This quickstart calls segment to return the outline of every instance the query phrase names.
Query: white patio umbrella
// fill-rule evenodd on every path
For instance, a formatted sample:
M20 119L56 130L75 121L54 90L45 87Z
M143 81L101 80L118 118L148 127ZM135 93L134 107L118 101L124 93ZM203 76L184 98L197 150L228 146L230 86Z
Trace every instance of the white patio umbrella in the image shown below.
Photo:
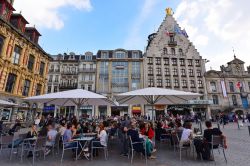
M152 114L153 116L154 105L157 104L162 104L166 105L175 104L183 104L189 100L199 97L201 94L189 92L167 89L151 87L150 88L146 88L132 91L120 94L117 95L116 98L119 104L147 104L152 105ZM152 117L153 119L154 121L154 117Z
M0 107L9 107L18 106L18 104L12 103L4 100L0 100Z
M106 97L96 93L81 89L73 89L75 90L71 90L53 93L37 96L36 96L25 98L25 100L33 101L42 103L58 105L59 106L76 106L77 108L77 118L79 118L78 116L79 110L82 105L95 105L93 106L102 105L115 105L113 102Z

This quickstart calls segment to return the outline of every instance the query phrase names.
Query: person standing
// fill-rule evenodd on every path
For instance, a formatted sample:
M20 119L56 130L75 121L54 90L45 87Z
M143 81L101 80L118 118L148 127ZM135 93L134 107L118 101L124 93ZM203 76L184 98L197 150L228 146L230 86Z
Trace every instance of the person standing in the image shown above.
M128 141L127 132L130 124L130 120L128 118L127 114L124 115L124 119L121 123L121 126L119 130L119 136L122 148L121 146L121 150L122 150L120 154L124 156L128 156Z

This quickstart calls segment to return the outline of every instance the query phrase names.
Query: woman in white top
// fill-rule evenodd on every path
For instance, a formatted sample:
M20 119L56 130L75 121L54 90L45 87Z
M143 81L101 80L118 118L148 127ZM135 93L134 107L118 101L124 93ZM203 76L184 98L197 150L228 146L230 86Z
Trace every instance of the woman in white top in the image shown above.
M191 139L192 141L193 136L193 132L191 128L192 128L192 124L191 123L187 123L184 129L183 130L180 142L180 145L190 144Z
M99 126L99 132L97 140L94 140L93 145L95 147L106 147L107 145L107 135L108 137L106 130L104 129L104 125L101 123ZM93 154L91 155L96 156L97 154L97 153L96 149L93 149Z

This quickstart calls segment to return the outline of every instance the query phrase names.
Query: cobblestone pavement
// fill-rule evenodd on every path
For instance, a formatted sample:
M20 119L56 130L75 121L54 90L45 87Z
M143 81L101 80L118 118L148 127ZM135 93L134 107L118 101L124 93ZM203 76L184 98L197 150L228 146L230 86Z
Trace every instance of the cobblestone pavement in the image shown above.
M236 124L230 124L221 129L227 137L228 141L228 150L226 150L226 154L228 161L227 165L221 152L220 155L216 149L215 151L215 155L216 165L223 166L245 166L250 165L250 137L248 133L248 129L246 125L239 130ZM187 157L184 151L182 161L179 160L179 153L174 153L173 148L166 143L157 143L157 154L156 152L157 160L149 160L148 163L149 166L177 166L181 165L190 166L209 166L215 165L215 162L210 162L198 161L194 159L192 153L188 153ZM75 162L71 157L71 152L65 154L65 159L61 165L66 166L70 166L74 165L79 166L87 165L94 166L127 166L131 165L129 160L125 157L119 156L119 151L117 143L111 142L109 153L109 158L106 162L102 153L100 150L99 156L95 158L92 162L85 159L81 159ZM32 165L32 160L27 158L21 163L19 158L13 157L13 161L9 161L9 153L5 150L0 156L0 166L25 166ZM40 166L55 166L60 165L60 155L49 155L45 161L41 158L36 160L35 165ZM133 164L135 166L146 166L145 160L141 159L140 155L136 155Z

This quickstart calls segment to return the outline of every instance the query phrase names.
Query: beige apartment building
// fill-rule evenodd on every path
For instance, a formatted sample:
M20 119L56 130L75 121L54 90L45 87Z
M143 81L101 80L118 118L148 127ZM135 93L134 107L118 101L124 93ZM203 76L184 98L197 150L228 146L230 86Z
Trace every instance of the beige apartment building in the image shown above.
M131 50L118 49L114 50L98 50L96 60L96 66L97 71L96 74L96 92L104 95L111 99L114 99L115 94L121 93L143 88L143 73L144 69L143 62L143 56L142 51L138 50ZM129 115L134 114L141 114L143 111L143 106L137 105L131 106L133 105L123 105L119 106L110 107L104 106L99 106L96 112L96 116L111 116L129 114Z

